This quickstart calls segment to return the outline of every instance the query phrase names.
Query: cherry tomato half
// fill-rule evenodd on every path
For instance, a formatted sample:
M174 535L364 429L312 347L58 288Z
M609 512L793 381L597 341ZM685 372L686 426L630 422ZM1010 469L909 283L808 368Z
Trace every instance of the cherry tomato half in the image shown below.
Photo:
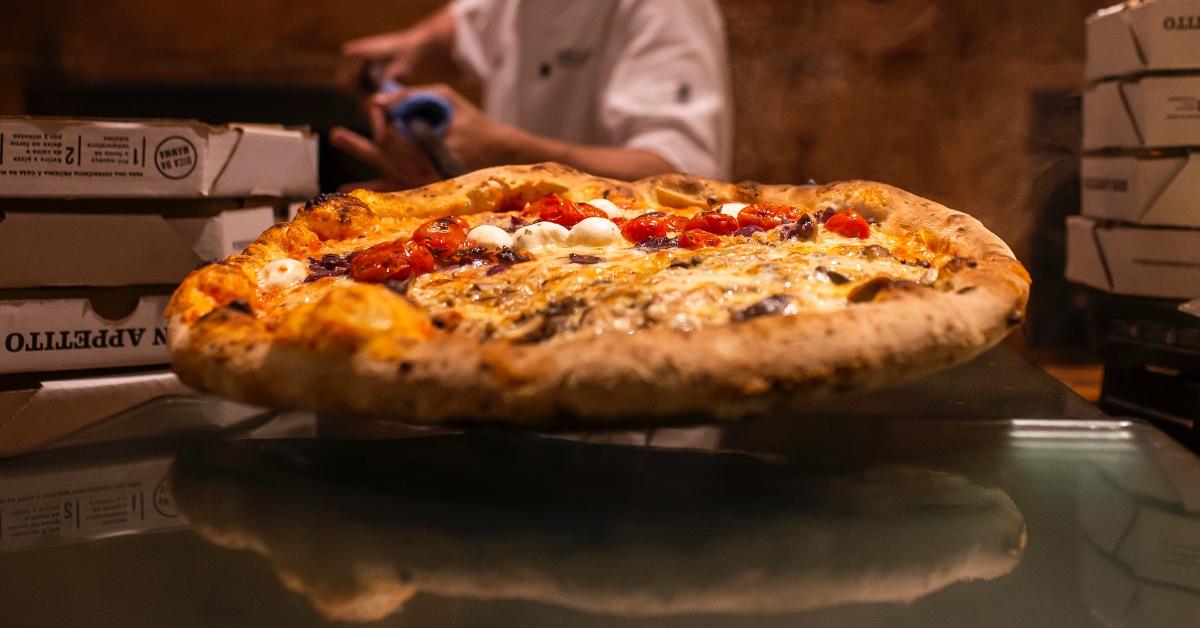
M742 209L738 214L737 221L741 227L752 226L757 226L765 230L771 230L783 222L798 219L803 212L799 208L777 204L753 204Z
M691 218L685 226L685 230L700 230L717 235L730 235L739 228L738 220L732 216L713 210L706 210L698 213Z
M420 226L413 234L412 240L427 247L437 256L449 254L461 246L466 239L469 226L462 218L455 216L448 216L429 221Z
M864 239L870 236L870 225L856 210L848 209L836 213L826 221L825 228L845 237L852 237Z
M537 215L540 220L556 223L568 229L588 217L607 217L606 213L600 209L584 203L577 203L562 198L553 193L533 202L525 212Z
M640 243L652 237L664 237L667 232L672 230L667 215L657 212L651 212L626 221L620 227L623 236L628 240L635 243Z
M696 249L707 246L718 246L721 242L720 238L707 231L700 229L689 229L680 235L678 245L683 248L690 249Z
M348 273L351 278L357 281L370 282L382 282L392 278L403 279L411 274L411 266L402 241L383 243L373 246L361 252L354 257L349 266Z

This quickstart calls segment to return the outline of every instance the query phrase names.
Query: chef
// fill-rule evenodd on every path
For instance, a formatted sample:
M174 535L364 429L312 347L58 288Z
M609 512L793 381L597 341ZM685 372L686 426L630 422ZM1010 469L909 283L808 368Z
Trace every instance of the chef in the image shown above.
M433 181L438 177L420 151L395 131L386 118L386 108L417 90L437 92L453 106L453 119L443 141L470 168L554 160L595 174L629 180L667 172L683 172L718 178L729 178L732 144L732 110L723 22L714 0L589 0L581 3L556 0L456 0L410 29L349 41L344 46L337 79L346 90L360 93L363 73L374 68L406 87L391 93L369 95L365 103L373 137L369 139L344 128L334 128L329 139L337 147L378 170L380 178L352 186L382 190L407 188ZM482 82L484 110L440 82L458 72L464 72Z

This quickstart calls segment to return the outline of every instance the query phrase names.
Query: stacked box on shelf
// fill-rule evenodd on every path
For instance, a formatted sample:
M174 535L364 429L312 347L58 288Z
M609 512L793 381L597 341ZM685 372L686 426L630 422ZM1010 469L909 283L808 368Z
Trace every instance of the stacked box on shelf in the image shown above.
M316 139L305 129L252 125L211 126L189 121L143 120L80 120L45 118L0 118L0 279L0 456L30 449L146 399L187 390L164 368L167 362L164 310L172 288L194 267L239 251L273 223L279 209L317 193ZM121 400L116 409L96 400Z
M1200 45L1200 0L1161 0L1157 2L1130 2L1100 11L1088 18L1085 76L1082 174L1082 214L1068 220L1068 278L1104 291L1135 296L1181 299L1200 298Z

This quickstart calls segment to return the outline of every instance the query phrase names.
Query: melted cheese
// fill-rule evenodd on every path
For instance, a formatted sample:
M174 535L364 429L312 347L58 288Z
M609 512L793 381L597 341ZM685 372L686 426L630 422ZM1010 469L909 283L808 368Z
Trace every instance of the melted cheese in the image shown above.
M772 296L786 295L791 301L782 314L804 311L834 310L846 307L846 294L859 282L880 275L920 282L929 282L928 269L917 265L906 265L891 257L871 259L862 254L865 246L878 245L891 249L897 244L891 237L875 232L867 240L849 239L826 232L815 242L779 241L777 231L750 238L727 238L727 246L688 250L675 248L652 252L628 245L597 252L602 261L592 264L571 263L571 248L545 248L533 261L517 264L489 275L487 267L463 267L420 277L410 286L408 296L434 316L451 310L464 317L457 330L484 338L536 340L575 334L626 333L657 325L687 331L730 322L738 313ZM850 281L836 284L837 274Z
M868 239L845 238L820 227L814 241L781 241L778 229L748 237L722 236L722 246L692 249L645 250L620 239L604 248L582 247L581 237L553 223L537 223L513 229L513 248L533 256L533 260L509 265L466 265L420 276L407 284L407 298L434 319L457 321L454 332L482 339L505 339L527 342L550 342L583 334L628 333L659 326L687 332L729 323L745 316L748 309L771 297L786 304L769 313L787 315L808 311L834 311L848 307L847 295L853 288L878 275L931 285L938 274L927 265L905 264L895 257L865 255L867 247L880 246L902 258L933 263L935 268L949 259L930 252L923 244L882 233L873 228ZM344 277L297 284L272 294L265 304L269 313L303 306L352 280ZM484 214L464 217L476 227L489 224L500 230L519 224L514 214ZM415 223L388 233L389 241L417 227ZM375 243L370 239L340 252L360 249Z

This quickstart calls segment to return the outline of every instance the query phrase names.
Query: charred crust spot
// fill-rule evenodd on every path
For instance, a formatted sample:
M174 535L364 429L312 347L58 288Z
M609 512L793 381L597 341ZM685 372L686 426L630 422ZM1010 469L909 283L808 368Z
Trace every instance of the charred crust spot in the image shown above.
M414 367L413 363L408 361L401 361L398 366L398 373L402 375L406 375L412 372Z
M1015 326L1021 324L1023 320L1023 313L1018 310L1014 310L1008 314L1006 318L1006 323L1010 326Z
M340 192L334 192L330 193L323 193L316 196L307 201L301 211L311 211L318 206L330 203L336 203L345 199L357 200L347 194Z
M689 177L683 177L678 182L678 187L680 191L686 194L693 195L699 194L703 189L703 185L696 179Z
M249 303L244 300L238 299L233 299L226 305L226 309L245 314L252 314L253 311Z
M946 263L942 268L944 270L948 272L960 272L964 270L977 268L978 264L974 259L965 257L955 257Z
M977 289L977 286L966 286L961 288L956 291L957 294L966 294L971 292Z

